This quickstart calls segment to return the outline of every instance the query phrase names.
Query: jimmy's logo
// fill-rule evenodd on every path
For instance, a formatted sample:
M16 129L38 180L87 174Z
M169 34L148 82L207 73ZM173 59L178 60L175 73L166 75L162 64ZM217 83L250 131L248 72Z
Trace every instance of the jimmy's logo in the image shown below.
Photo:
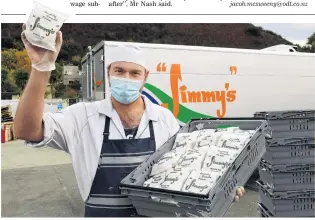
M179 109L180 103L219 103L222 105L216 111L216 113L219 118L223 118L225 116L227 109L227 103L235 102L236 98L236 90L230 90L230 83L226 82L223 85L223 89L219 90L200 90L198 91L194 90L190 90L187 86L182 83L180 84L182 81L181 68L180 64L172 64L170 70L170 83L173 102L173 113L176 118L179 113ZM165 63L159 63L157 67L157 72L165 72L167 71ZM230 71L232 75L236 74L237 70L236 66L231 66ZM167 107L164 103L163 106Z
M53 34L56 32L52 29L49 29L45 27L43 27L40 23L40 17L37 17L34 24L32 25L30 25L30 30L32 31L36 28L38 28L46 32L47 32L46 35L47 36L51 35L49 34Z

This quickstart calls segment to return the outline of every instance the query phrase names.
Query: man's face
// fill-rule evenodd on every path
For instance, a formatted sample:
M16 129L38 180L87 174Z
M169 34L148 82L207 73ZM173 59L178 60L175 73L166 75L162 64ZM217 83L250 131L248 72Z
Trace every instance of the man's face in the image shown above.
M122 78L126 78L134 80L142 80L144 81L147 77L147 72L143 66L133 63L129 62L115 62L110 65L109 70L108 72L110 76L120 77Z
M146 82L149 72L142 66L134 63L128 62L113 62L108 68L108 76L112 76L130 79L133 80L139 80L143 81L143 85L140 91L142 91L145 82Z

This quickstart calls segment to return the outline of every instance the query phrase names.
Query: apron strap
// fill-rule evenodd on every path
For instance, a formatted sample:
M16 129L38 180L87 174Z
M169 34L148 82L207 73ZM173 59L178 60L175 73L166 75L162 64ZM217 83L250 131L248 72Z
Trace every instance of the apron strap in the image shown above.
M149 123L150 137L151 140L155 140L154 130L152 120L150 120Z
M107 115L106 117L105 121L106 119L104 131L103 133L105 143L106 142L108 142L109 137L109 133L110 119Z
M109 134L110 118L107 116L106 115L106 119L104 131L103 133L105 143L106 142L109 140ZM155 138L153 124L152 120L150 120L149 123L150 138L151 140L155 140Z

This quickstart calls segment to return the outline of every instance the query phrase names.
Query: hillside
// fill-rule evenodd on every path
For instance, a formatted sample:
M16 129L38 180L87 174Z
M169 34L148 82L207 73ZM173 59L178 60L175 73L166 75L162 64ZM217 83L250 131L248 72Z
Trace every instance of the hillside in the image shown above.
M132 41L150 43L180 44L185 45L211 46L254 49L260 49L279 44L293 44L273 32L264 30L251 24L64 24L62 28L64 39L64 46L59 58L62 60L69 61L76 55L82 56L85 54L87 46L92 46L102 40L125 41ZM2 36L2 49L6 49L23 46L20 41L21 24L1 24Z

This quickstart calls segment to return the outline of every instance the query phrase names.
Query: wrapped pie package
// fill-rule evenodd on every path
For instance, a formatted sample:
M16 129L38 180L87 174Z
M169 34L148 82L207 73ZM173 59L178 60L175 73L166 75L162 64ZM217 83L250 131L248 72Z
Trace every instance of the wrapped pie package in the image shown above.
M66 19L68 19L68 15L62 13L50 8L36 2L35 1L33 10L32 10L26 23L26 30L24 31L26 38L32 45L49 50L55 51L57 32L59 31Z
M147 180L145 184L146 186L171 190L201 194L207 194L215 185L220 178L225 175L225 174L232 165L238 156L247 145L255 131L242 130L238 127L227 127L229 128L207 129L203 129L188 133L178 133L174 144L170 152L166 153L153 166L151 174L154 178Z
M240 134L224 133L226 134L222 134L217 144L218 147L230 149L238 152L242 150L250 140L250 135Z
M176 168L180 168L188 170L196 169L197 170L201 170L202 166L203 163L206 155L205 152L196 150L189 150L186 154L181 157L176 166Z
M167 174L167 171L165 171L165 172L157 174L158 175L153 176L146 181L145 181L143 186L148 187L156 188L160 188L161 183L164 181Z
M197 142L201 141L202 140L211 139L211 135L212 137L213 135L216 131L215 129L202 129L204 130L200 130L197 138Z
M241 129L234 131L234 134L241 135L245 135L250 136L250 137L254 135L255 131L256 130L239 130Z
M165 189L177 191L181 191L183 187L183 186L187 179L191 171L187 170L188 169L174 168L167 174L163 182L161 183L160 188Z
M193 149L196 143L197 138L199 134L199 132L197 131L190 133L178 133L176 137L175 142L172 149L174 151L178 153L184 153L191 149Z
M206 130L201 130L198 137L195 145L195 149L199 150L206 151L210 148L208 147L214 146L216 141L217 141L218 137L219 136L215 134L215 130L213 129L204 129Z
M182 191L185 192L203 194L207 194L215 185L217 181L219 175L206 173L202 172L199 172L194 170L194 171L191 172L184 185Z
M230 133L234 133L240 130L239 127L230 127L226 128L217 128L218 133L219 132Z
M215 132L215 133L211 135L212 145L217 146L218 146L218 143L221 138L221 136L225 133L223 132Z
M151 173L151 176L153 176L157 174L162 173L175 167L178 162L183 155L183 154L175 152L176 151L170 151L162 156L157 162L157 163L153 165Z
M215 170L219 171L216 173L220 173L223 174L230 166L233 161L233 159L230 155L226 155L218 154L218 153L214 155L209 153L205 159L202 169L203 172L205 172L211 173Z

